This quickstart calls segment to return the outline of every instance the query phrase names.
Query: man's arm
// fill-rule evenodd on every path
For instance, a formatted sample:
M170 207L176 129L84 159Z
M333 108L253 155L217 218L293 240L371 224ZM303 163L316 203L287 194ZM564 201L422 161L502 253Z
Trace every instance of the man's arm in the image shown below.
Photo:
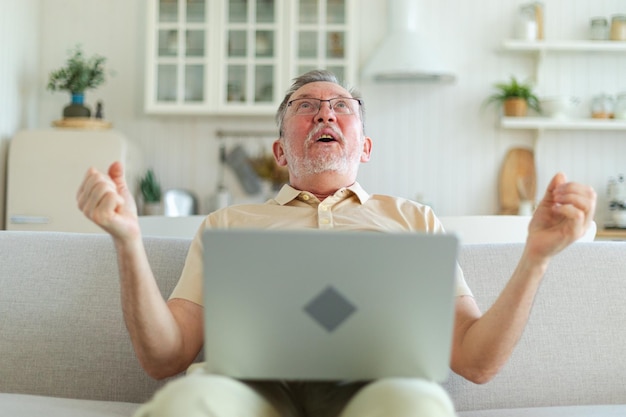
M141 364L148 374L155 378L162 378L173 375L184 370L194 360L201 348L203 335L202 322L202 307L186 300L175 299L166 303L160 292L149 264L140 231L135 202L126 184L122 165L116 161L109 169L108 176L90 168L76 196L80 210L88 217L111 235L117 252L120 279L122 307L125 321L134 349Z
M529 232L525 248L517 267L503 290L490 309L483 316L472 297L458 297L455 306L456 316L452 352L451 367L455 372L476 383L485 383L492 379L507 361L520 338L528 320L534 300L550 259L584 234L592 221L595 210L596 196L594 190L589 187L574 183L567 183L563 174L557 174L552 180L529 225Z

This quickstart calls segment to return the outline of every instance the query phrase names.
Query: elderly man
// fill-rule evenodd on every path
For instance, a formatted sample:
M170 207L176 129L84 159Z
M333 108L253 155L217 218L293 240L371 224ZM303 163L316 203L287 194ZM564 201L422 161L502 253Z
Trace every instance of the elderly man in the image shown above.
M408 200L366 193L356 181L359 164L370 160L372 139L364 135L363 102L356 93L343 88L330 72L312 71L297 78L278 109L279 137L272 146L277 165L288 167L289 181L273 199L263 204L232 206L210 214L200 229L213 227L298 228L317 229L444 232L442 226L428 207ZM171 297L166 301L161 297L146 257L138 224L136 206L125 182L122 165L114 163L106 175L90 168L78 193L78 206L88 217L112 236L118 255L124 317L138 359L146 371L155 378L164 378L186 370L201 350L203 341L203 313L201 289L201 232L193 240L181 278ZM433 383L416 379L385 379L371 382L241 381L205 373L201 368L167 385L150 402L139 409L136 416L285 416L362 417L455 416L451 401L442 388ZM594 216L596 195L590 187L567 181L562 173L552 179L530 223L526 245L518 265L500 296L485 314L480 312L460 272L457 281L451 370L475 383L486 383L500 370L510 356L526 325L534 298L550 259L584 234Z

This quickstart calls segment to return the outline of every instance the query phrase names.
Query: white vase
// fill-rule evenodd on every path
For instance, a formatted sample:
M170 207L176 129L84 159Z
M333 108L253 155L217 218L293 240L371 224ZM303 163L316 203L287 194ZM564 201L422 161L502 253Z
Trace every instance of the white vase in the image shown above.
M615 227L624 228L626 228L626 210L616 210L612 212L612 216Z

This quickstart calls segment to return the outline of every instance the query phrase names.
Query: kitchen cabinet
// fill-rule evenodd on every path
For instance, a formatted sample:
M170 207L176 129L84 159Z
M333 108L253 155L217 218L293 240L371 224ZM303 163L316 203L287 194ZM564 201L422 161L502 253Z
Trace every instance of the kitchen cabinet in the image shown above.
M608 41L567 40L555 41L532 41L508 40L503 43L503 50L514 53L524 53L531 54L535 60L535 70L534 77L537 84L541 82L540 77L542 73L544 62L548 54L568 53L585 54L592 56L596 54L622 54L626 56L626 42ZM536 129L538 134L544 130L626 130L626 120L602 119L585 118L581 119L567 119L563 120L543 117L501 117L501 127L509 129Z
M241 114L254 115L273 114L281 100L283 92L297 75L314 68L327 68L348 84L354 84L357 64L355 37L355 0L148 0L145 108L148 113L193 114Z
M292 2L293 6L289 20L292 22L291 36L293 40L289 72L293 76L318 68L325 68L333 72L341 80L345 80L350 84L355 84L356 69L357 62L356 53L357 47L356 43L353 1L343 0L298 0Z

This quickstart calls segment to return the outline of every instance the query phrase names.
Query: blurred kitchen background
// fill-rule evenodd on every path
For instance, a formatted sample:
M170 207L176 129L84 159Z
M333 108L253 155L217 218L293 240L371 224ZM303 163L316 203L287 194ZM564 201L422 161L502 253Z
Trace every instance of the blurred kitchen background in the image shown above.
M534 150L538 199L556 171L564 171L570 179L591 184L600 195L596 220L601 226L608 215L606 188L610 178L626 171L626 125L565 125L535 124L502 126L499 106L483 107L484 100L493 92L493 84L514 75L523 81L537 76L536 92L542 97L576 97L579 101L569 116L577 120L590 117L592 97L604 93L614 96L626 91L626 49L620 49L527 51L505 43L517 37L521 0L414 0L415 27L455 80L445 83L405 81L379 83L362 77L363 68L390 30L389 2L379 0L346 1L346 9L327 0L327 8L336 7L348 28L340 41L349 62L344 65L346 79L361 90L366 102L366 134L374 139L372 161L362 166L358 180L371 193L393 194L428 203L442 216L497 214L500 209L498 185L504 159L511 149L518 148ZM276 131L273 115L264 108L257 112L247 109L218 113L214 110L190 110L155 106L154 93L146 90L146 79L154 80L154 57L147 52L148 45L154 46L155 23L150 12L157 0L0 0L0 201L5 194L6 160L11 139L21 130L51 129L70 97L45 90L49 72L65 64L69 50L79 43L87 55L96 53L107 57L107 80L104 85L86 93L85 101L94 107L97 100L102 100L105 119L139 149L144 166L153 169L163 189L186 189L197 195L200 214L211 210L220 177L220 143L231 148L242 144L250 153L270 144ZM611 16L626 12L625 0L547 0L543 2L543 28L546 42L589 40L591 18L603 16L611 23ZM288 59L289 21L297 18L290 13L290 2L284 0L276 7L283 25L276 60ZM277 61L276 70L281 84L275 86L273 99L278 102L298 67ZM224 171L224 182L236 202L250 198L231 168ZM219 42L213 38L207 40L206 51L219 49ZM232 132L220 141L217 131ZM214 76L226 81L228 76L223 71ZM223 85L212 78L208 83Z

